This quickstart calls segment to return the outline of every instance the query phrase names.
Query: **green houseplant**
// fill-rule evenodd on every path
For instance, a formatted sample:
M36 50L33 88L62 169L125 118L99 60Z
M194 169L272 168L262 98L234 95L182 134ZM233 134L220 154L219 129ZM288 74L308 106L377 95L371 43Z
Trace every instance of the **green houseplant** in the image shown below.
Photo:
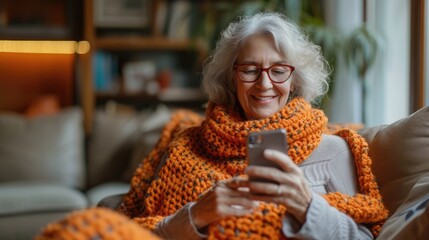
M353 31L349 38L348 38L344 50L346 62L350 69L356 71L357 75L361 82L362 86L362 106L361 113L364 124L366 121L366 114L364 108L365 104L365 100L367 96L368 86L368 80L366 77L368 71L373 65L376 59L377 55L380 50L380 46L383 46L380 42L380 37L376 34L372 32L364 24Z

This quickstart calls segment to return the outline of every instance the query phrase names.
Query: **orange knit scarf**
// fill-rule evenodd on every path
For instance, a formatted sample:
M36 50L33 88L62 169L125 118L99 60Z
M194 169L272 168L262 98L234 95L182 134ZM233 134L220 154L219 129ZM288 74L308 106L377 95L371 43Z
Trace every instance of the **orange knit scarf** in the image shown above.
M161 138L154 150L148 155L133 176L131 189L118 209L143 226L152 229L163 218L174 213L188 202L197 201L200 196L218 181L243 174L243 170L247 167L245 142L248 132L285 128L288 134L287 139L290 147L288 153L294 162L298 165L304 161L320 143L322 134L326 129L327 119L320 110L312 109L310 104L301 98L297 98L292 100L279 112L268 118L261 120L246 121L239 115L213 103L209 103L206 120L193 112L181 111L175 114L171 122L166 125ZM323 195L330 204L351 217L357 222L379 227L381 222L387 217L387 212L382 203L380 194L374 177L371 171L371 161L368 155L368 146L364 139L352 130L341 130L337 134L345 139L348 143L355 159L360 193L352 196L336 192ZM209 226L209 239L244 239L253 238L277 239L280 235L282 218L286 211L286 207L273 204L262 203L253 214L242 217L229 217ZM154 172L164 152L167 154L167 160L155 179ZM379 228L373 228L375 235Z

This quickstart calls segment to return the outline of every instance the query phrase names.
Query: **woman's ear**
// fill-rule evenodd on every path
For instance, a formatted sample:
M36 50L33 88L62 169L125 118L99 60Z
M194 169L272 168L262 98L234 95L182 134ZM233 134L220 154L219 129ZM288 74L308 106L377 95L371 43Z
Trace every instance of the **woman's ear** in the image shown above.
M290 84L290 94L292 94L295 90L295 86L293 82Z
M294 96L295 92L295 87L292 83L290 86L290 87L288 99L288 103Z

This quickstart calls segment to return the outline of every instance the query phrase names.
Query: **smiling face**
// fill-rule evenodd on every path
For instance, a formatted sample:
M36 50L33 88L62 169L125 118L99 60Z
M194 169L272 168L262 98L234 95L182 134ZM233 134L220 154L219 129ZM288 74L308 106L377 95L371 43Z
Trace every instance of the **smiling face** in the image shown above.
M235 76L237 97L244 113L247 119L260 119L268 117L278 112L286 105L291 89L292 78L283 83L272 83L266 71L262 72L258 80L251 83L242 82L236 73ZM249 37L246 42L242 47L239 52L236 63L239 64L254 64L260 67L267 68L275 64L287 64L284 57L275 49L274 42L270 36L260 34L256 34Z

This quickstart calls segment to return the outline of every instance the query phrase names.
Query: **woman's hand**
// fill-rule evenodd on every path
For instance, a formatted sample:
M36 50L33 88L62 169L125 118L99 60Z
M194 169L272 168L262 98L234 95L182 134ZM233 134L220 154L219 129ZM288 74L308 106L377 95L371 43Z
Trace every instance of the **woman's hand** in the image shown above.
M249 186L251 199L268 202L273 202L281 204L287 207L287 211L291 214L301 223L305 222L307 210L312 199L312 193L305 181L305 179L301 169L292 161L290 157L280 151L272 150L264 150L264 157L280 166L281 170L276 168L259 166L250 166L246 168L245 173L249 176L263 178L271 181L274 183L250 181Z
M227 216L240 216L251 213L253 208L257 207L257 202L250 200L248 186L250 182L246 179L237 177L235 178L218 182L214 187L203 195L200 200L191 207L191 217L196 227L199 229L206 227L211 223L219 220Z

